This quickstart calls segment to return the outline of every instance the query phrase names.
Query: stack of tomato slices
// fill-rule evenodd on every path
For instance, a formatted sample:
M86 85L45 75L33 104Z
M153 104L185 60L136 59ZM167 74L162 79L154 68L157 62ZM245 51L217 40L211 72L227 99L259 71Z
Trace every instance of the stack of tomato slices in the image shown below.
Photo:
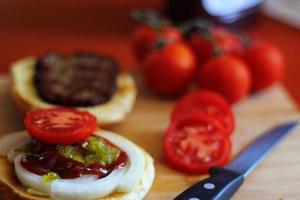
M230 160L231 146L230 136L234 129L234 120L232 112L229 105L223 97L213 92L206 90L199 90L188 94L178 101L171 114L171 119L164 137L164 154L169 164L174 168L187 173L196 174L207 173L209 168L213 166L223 166Z

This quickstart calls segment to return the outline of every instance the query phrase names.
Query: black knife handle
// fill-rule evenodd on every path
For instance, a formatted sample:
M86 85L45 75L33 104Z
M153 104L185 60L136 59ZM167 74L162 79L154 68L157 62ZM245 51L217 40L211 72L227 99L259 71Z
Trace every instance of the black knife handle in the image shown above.
M209 171L210 176L206 179L195 184L177 196L174 200L228 200L237 190L243 182L243 175L223 168L217 167L212 167Z

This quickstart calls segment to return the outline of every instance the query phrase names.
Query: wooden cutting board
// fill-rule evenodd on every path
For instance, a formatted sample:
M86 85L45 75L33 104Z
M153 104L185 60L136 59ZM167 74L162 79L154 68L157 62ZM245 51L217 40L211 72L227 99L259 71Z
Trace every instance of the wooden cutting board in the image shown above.
M168 167L163 157L161 148L162 144L162 137L168 123L169 113L175 101L160 99L145 93L140 93L132 113L127 117L125 121L109 129L127 137L145 149L152 155L155 160L156 176L152 189L146 198L148 200L164 200L172 199L179 193L197 181L207 176L191 176L174 170ZM255 171L247 178L242 186L232 199L237 200L300 200L300 128L296 128L291 135L289 135ZM233 146L233 157L257 136L267 129L278 123L287 121L299 118L300 116L294 103L287 94L282 86L279 85L261 93L251 96L246 100L234 106L234 110L237 126L235 132L232 136ZM10 97L9 90L10 83L8 77L0 77L0 134L5 134L14 131L22 129L22 120L16 111Z

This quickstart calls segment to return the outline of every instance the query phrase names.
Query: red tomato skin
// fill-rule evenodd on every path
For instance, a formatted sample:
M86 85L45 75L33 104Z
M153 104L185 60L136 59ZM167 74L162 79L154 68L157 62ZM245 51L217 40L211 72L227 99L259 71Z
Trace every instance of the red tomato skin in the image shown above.
M203 174L208 173L209 168L215 166L223 166L228 163L230 159L231 149L231 142L228 136L222 133L223 129L220 123L212 118L205 115L192 115L178 118L170 123L167 129L163 139L163 150L166 160L171 167L177 170L190 174ZM174 152L172 148L173 135L177 133L174 132L179 128L183 127L183 126L192 124L194 125L198 123L202 123L211 124L217 131L221 133L219 136L221 137L222 145L223 148L221 153L223 153L219 159L212 162L200 165L190 165L179 158L178 155L174 155Z
M232 134L235 127L234 116L231 110L230 106L225 98L218 94L212 91L208 90L198 90L189 93L181 98L175 105L171 113L171 120L176 120L176 118L182 117L195 114L198 115L202 115L204 114L209 116L220 122L228 135ZM218 113L212 113L212 110L205 107L212 107L213 104L215 106L214 110L218 109Z
M203 36L194 35L192 36L191 36L189 40L189 44L191 47L197 59L197 65L198 67L203 65L203 63L211 57L212 57L213 53L212 46L209 41L202 37Z
M97 119L92 115L87 112L82 111L78 111L74 109L64 108L51 108L47 109L42 109L34 111L28 112L24 119L24 124L26 129L31 136L36 139L46 143L55 144L72 144L84 140L91 135L97 126ZM84 117L85 121L75 122L73 127L63 128L52 128L49 126L48 128L42 127L37 127L40 125L34 125L34 120L41 119L41 116L46 116L52 113L53 111L59 113L74 113L80 115ZM67 123L72 123L71 121Z
M251 77L247 67L241 60L232 56L228 55L223 56L214 58L210 60L206 63L204 65L200 70L198 76L198 80L197 80L199 88L204 89L212 90L218 93L224 97L230 103L234 103L244 98L248 93L250 89L251 85Z
M174 43L165 46L161 49L159 49L148 56L145 62L143 69L144 78L148 86L156 93L163 96L173 96L178 95L184 92L192 81L195 71L195 58L192 52L186 44L182 43Z
M253 81L252 90L255 91L259 91L264 89L279 81L283 78L284 70L284 59L280 50L275 46L269 43L265 42L259 42L255 43L248 48L245 53L245 60L248 65L250 73L252 74Z
M174 27L163 27L161 31L157 33L155 29L142 25L138 27L137 27L133 34L133 50L137 60L141 62L145 60L145 59L149 53L153 51L155 45L158 41L158 39L160 39L165 40L165 41L170 43L182 41L183 39L182 33L177 29Z
M229 54L234 56L241 57L242 56L244 52L244 48L241 39L234 33L229 31L222 27L215 27L213 30L213 37L214 37L216 42L220 49L224 54Z
M232 33L222 28L218 27L217 27L212 30L211 35L212 33L212 41L209 40L203 36L196 34L192 35L188 41L189 44L193 50L195 55L196 55L198 66L200 67L207 61L213 57L214 57L213 46L212 42L214 42L216 46L222 53L227 54L233 55L238 57L242 57L244 49L242 44L238 37Z

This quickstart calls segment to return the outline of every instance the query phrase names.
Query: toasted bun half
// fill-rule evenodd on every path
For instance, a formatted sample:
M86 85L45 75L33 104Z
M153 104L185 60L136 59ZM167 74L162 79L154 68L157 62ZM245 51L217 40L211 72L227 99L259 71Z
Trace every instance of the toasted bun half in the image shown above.
M3 198L0 199L7 200L50 200L51 198L31 189L26 188L20 183L15 175L13 164L9 162L6 156L0 156L0 192ZM115 192L106 197L102 198L98 198L97 200L140 200L144 198L149 191L152 185L155 175L155 171L152 157L147 153L143 149L139 148L140 151L142 151L145 158L145 165L143 174L141 179L138 184L134 188L134 189L127 193Z
M98 122L102 127L117 123L123 120L128 113L132 110L136 97L137 92L135 84L133 79L130 74L124 73L120 73L117 79L117 89L114 95L110 101L100 105L85 107L75 107L78 109L87 111L91 113L97 117ZM33 79L35 72L35 67L34 67L36 60L35 58L25 58L15 62L12 66L12 70L11 72L13 84L12 87L12 92L13 98L15 103L19 109L23 114L27 112L32 110L59 106L60 105L51 104L46 102L39 96L37 92L34 84Z

